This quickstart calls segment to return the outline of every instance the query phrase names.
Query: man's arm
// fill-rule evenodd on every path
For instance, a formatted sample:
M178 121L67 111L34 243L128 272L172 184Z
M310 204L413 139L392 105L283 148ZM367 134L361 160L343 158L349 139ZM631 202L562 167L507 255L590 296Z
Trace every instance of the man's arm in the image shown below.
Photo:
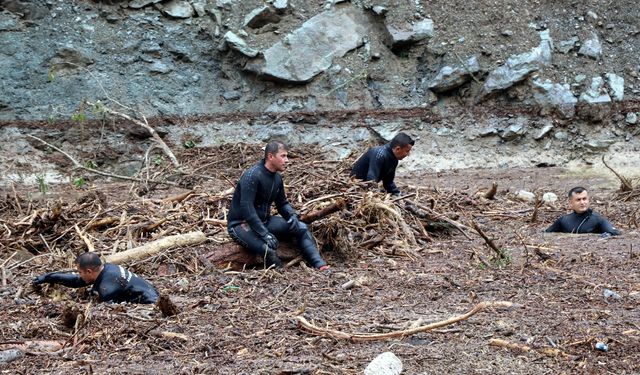
M612 235L620 235L621 233L619 230L615 229L611 223L606 219L603 217L599 216L599 223L600 233L609 233Z
M369 163L366 181L373 181L378 182L382 179L381 175L382 173L382 169L385 163L385 151L383 148L375 149L371 151L374 154L369 157Z
M279 185L275 201L276 209L285 220L288 220L291 216L297 214L293 208L290 204L286 197L284 186L282 179L280 177L279 181Z
M74 288L78 288L88 286L88 284L81 279L77 273L61 272L53 272L38 276L34 279L33 283L37 285L45 283L55 284L59 284L68 287Z
M269 232L260 219L255 208L255 202L258 186L257 178L253 176L253 173L249 174L245 173L241 178L240 183L241 194L240 205L240 209L243 219L248 223L252 230L259 234L261 236L266 236ZM258 173L256 170L254 173Z
M400 191L398 187L396 185L394 181L395 177L395 170L393 170L383 181L383 185L386 191L391 194L394 195L400 195Z
M562 232L562 227L561 223L562 217L559 218L550 226L544 231L546 232Z

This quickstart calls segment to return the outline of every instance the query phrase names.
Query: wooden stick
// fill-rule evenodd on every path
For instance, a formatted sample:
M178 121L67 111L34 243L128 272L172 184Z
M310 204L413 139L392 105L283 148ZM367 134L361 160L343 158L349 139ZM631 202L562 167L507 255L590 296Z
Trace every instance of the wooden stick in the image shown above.
M432 209L423 205L417 203L413 201L407 201L411 204L419 208L452 225L462 233L467 239L471 239L463 229L472 230L469 227L454 220L450 219L444 215L435 211Z
M132 249L113 254L104 258L107 263L120 264L135 260L145 259L154 255L161 251L172 248L190 245L196 245L206 241L206 237L204 233L200 231L196 231L190 233L174 235L163 238Z
M488 199L494 199L496 192L497 194L497 189L498 185L497 182L493 181L492 186L484 195L485 198Z
M488 237L475 222L472 219L471 223L473 228L477 233L479 235L484 239L486 243L491 249L495 251L498 256L502 259L504 259L505 255L503 251L493 242L493 240Z
M319 336L330 337L337 339L346 339L355 342L372 341L385 340L393 338L409 336L418 333L426 332L434 329L453 324L460 321L465 320L479 312L489 308L509 308L515 305L511 302L503 301L485 301L477 304L467 313L444 320L426 325L413 328L380 334L362 333L348 333L332 329L319 327L310 323L303 316L296 316L295 318L298 322L299 327L307 331L312 334Z
M89 172L108 177L111 177L124 180L137 182L144 183L148 183L163 184L173 186L179 186L179 184L171 181L144 180L126 176L117 175L105 172L100 171L92 168L87 167L81 164L72 157L67 153L43 140L30 134L26 134L26 136L34 139L61 153L71 161L76 169L80 169L85 170Z
M605 155L602 155L602 161L605 167L612 171L616 176L620 180L621 184L620 190L623 192L633 191L633 187L631 181L626 177L621 175L617 172L605 162Z
M572 360L576 359L578 356L571 355L564 352L558 349L554 348L544 347L539 349L535 349L529 346L521 344L510 342L500 339L492 339L489 341L489 345L494 346L503 347L511 350L515 350L525 352L535 351L544 355L551 357L556 357L560 356L567 359Z
M305 223L310 223L323 218L335 212L342 210L346 207L346 199L340 199L335 202L319 210L311 212L310 213L301 215L300 220Z
M89 238L82 233L77 224L75 224L74 227L77 233L82 240L83 240L87 247L87 250L90 252L95 252L95 248L93 244Z

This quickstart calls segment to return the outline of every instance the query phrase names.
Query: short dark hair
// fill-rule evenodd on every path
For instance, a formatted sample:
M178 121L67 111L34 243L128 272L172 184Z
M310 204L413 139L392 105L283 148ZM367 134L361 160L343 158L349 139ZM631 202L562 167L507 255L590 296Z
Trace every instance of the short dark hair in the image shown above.
M283 142L279 141L270 141L265 147L264 158L267 159L268 154L273 154L275 155L281 148L285 150L289 149L286 146Z
M403 148L409 145L414 146L415 142L410 136L403 132L401 132L394 136L390 143L390 147L393 149L397 146Z
M90 252L86 252L76 257L75 263L82 269L94 269L101 266L102 262L100 258L96 253Z
M568 192L568 198L571 198L574 193L576 194L580 194L587 190L586 189L582 187L578 186L573 188Z

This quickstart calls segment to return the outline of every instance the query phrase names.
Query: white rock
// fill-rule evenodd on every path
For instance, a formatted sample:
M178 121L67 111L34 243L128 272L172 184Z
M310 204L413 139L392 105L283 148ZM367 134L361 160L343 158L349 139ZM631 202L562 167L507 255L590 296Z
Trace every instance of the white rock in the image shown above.
M632 112L631 112L627 114L626 119L626 123L630 124L632 125L637 123L637 117L636 113Z
M553 203L557 201L558 199L557 195L551 192L548 192L544 193L542 198L543 202L548 203Z
M402 363L398 357L391 352L386 352L379 355L365 368L364 373L366 375L399 375L402 371L403 367Z
M516 199L527 202L531 202L535 201L535 194L531 192L524 190L520 190L516 192Z

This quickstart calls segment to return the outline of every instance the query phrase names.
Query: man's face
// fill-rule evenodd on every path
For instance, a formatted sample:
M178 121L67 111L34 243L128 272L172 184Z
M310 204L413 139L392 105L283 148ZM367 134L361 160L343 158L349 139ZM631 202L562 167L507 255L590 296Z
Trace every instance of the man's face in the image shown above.
M402 160L403 159L409 155L413 146L409 144L403 147L397 146L393 149L394 156L395 155L398 160Z
M581 193L573 193L569 199L569 208L580 214L586 212L589 207L589 198L588 193L586 190Z
M77 264L76 268L80 278L88 284L93 284L97 278L99 274L99 268L82 268L78 265Z
M275 154L268 154L268 159L267 161L271 167L274 171L281 172L285 171L288 160L288 154L285 149L281 147Z

